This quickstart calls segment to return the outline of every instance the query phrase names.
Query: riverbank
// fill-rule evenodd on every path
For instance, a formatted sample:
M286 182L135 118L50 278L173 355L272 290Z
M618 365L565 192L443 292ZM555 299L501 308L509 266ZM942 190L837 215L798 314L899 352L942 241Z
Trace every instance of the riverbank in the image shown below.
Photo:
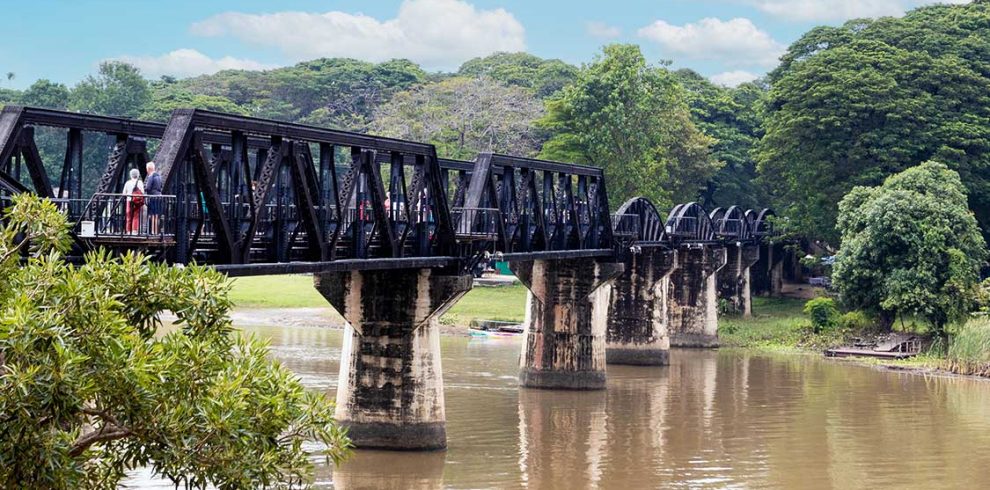
M235 325L279 325L342 328L344 323L343 319L314 288L310 275L284 275L236 278L229 296L235 307L231 315ZM524 318L526 295L526 288L518 283L493 287L475 287L441 317L441 332L450 335L467 335L466 326L477 320L494 320L512 322L522 322Z
M286 275L236 278L230 296L236 308L230 313L236 325L278 325L343 329L344 320L314 289L310 275ZM769 351L821 355L824 349L842 345L847 339L843 332L812 334L806 314L802 312L806 297L765 298L756 296L753 300L753 317L747 318L737 315L721 315L719 319L720 345L727 347ZM477 320L493 320L520 322L524 320L526 289L521 284L507 286L474 288L441 317L441 334L452 336L468 336L466 326ZM988 370L976 367L971 363L952 362L944 357L924 354L906 360L888 360L857 358L837 360L889 369L927 373L940 372L963 375L988 376Z

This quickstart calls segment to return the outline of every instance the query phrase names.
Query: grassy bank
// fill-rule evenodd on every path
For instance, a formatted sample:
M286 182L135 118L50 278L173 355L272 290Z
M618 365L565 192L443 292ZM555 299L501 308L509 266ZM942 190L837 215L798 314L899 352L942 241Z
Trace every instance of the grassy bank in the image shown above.
M802 311L805 300L788 298L775 298L753 297L752 318L744 318L740 315L720 315L719 320L719 339L722 346L774 349L786 350L798 348L807 335L808 320Z
M281 276L266 276L235 278L230 297L237 308L274 308L329 307L329 303L314 289L312 277L307 275L285 275ZM480 287L472 289L443 316L442 322L450 324L467 325L473 320L487 320L522 321L524 317L526 289L521 284L496 288Z

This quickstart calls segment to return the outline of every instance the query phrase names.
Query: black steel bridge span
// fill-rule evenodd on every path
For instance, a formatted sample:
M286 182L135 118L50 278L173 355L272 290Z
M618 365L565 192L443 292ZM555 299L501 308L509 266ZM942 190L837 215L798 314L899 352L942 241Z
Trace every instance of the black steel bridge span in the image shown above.
M311 126L193 109L176 109L167 124L30 107L6 106L0 114L0 206L6 206L12 194L30 192L55 201L73 224L74 257L99 246L118 251L139 249L165 262L210 264L232 275L249 275L429 267L468 270L486 253L511 261L615 256L644 247L676 247L694 244L755 243L773 234L772 210L745 210L736 206L708 211L696 203L680 204L663 216L647 198L632 198L611 214L604 173L600 168L483 152L472 162L439 158L433 145ZM153 159L164 181L163 196L145 196L162 211L158 229L149 228L146 209L128 215L128 197L120 193L131 167L144 174L145 163ZM39 149L38 134L45 130L50 147L53 129L66 143L57 145L62 161ZM95 183L84 178L84 155L101 160L104 169Z

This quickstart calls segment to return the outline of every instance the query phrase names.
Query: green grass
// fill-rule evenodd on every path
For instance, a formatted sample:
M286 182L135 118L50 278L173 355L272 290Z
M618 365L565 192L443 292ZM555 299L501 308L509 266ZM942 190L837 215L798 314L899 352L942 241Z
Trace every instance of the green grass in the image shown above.
M990 319L985 317L969 320L952 338L945 360L944 368L950 371L962 374L977 374L983 376L990 376Z
M802 311L804 299L753 297L753 317L747 318L737 315L719 317L719 337L721 345L737 347L771 348L787 350L797 348L806 336L808 321Z
M329 307L328 303L316 290L313 285L313 278L309 275L278 275L274 276L260 276L236 278L229 297L237 308L287 308L310 307Z
M278 275L235 278L230 296L236 308L288 308L311 307L331 307L314 287L312 277L308 275ZM488 320L522 321L524 316L526 292L526 287L519 285L500 287L478 287L471 290L447 312L442 321L449 324L466 325L473 320Z
M523 321L525 313L526 293L526 287L517 284L512 286L492 287L476 287L469 292L448 311L442 321L458 325L467 325L472 320L499 320L517 322Z

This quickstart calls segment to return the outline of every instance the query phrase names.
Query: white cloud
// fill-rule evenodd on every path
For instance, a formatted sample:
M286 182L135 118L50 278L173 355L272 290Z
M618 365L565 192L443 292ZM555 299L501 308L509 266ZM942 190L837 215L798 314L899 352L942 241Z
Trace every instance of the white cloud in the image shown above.
M740 70L735 70L716 74L710 77L710 79L713 83L729 87L735 87L743 83L750 82L757 79L759 76L751 72Z
M451 69L467 59L500 51L525 51L524 28L512 14L503 9L481 10L462 0L404 0L400 6L396 18L381 20L362 14L337 11L318 13L291 11L262 14L227 12L213 16L192 25L191 33L203 36L233 36L247 43L276 47L294 61L323 57L349 57L371 61L382 61L393 58L408 58L430 69Z
M585 27L587 33L593 37L600 39L611 39L619 37L623 31L618 27L609 25L605 23L597 21L591 21L586 23Z
M689 23L682 26L673 25L661 20L638 30L639 36L655 42L664 50L664 54L691 60L713 60L722 62L728 66L748 66L755 65L771 67L777 64L779 56L785 51L785 46L775 40L767 33L757 28L748 18L736 18L726 21L715 18L705 18L693 23Z
M817 0L744 0L744 2L772 15L790 20L809 21L839 21L855 18L889 16L900 16L906 11L921 6L935 3L954 4L970 3L970 0Z
M114 59L129 63L139 68L144 75L151 77L166 75L181 77L209 74L228 69L240 69L255 70L273 68L273 66L247 59L241 59L228 56L218 59L214 59L194 49L178 49L159 56L120 56Z

